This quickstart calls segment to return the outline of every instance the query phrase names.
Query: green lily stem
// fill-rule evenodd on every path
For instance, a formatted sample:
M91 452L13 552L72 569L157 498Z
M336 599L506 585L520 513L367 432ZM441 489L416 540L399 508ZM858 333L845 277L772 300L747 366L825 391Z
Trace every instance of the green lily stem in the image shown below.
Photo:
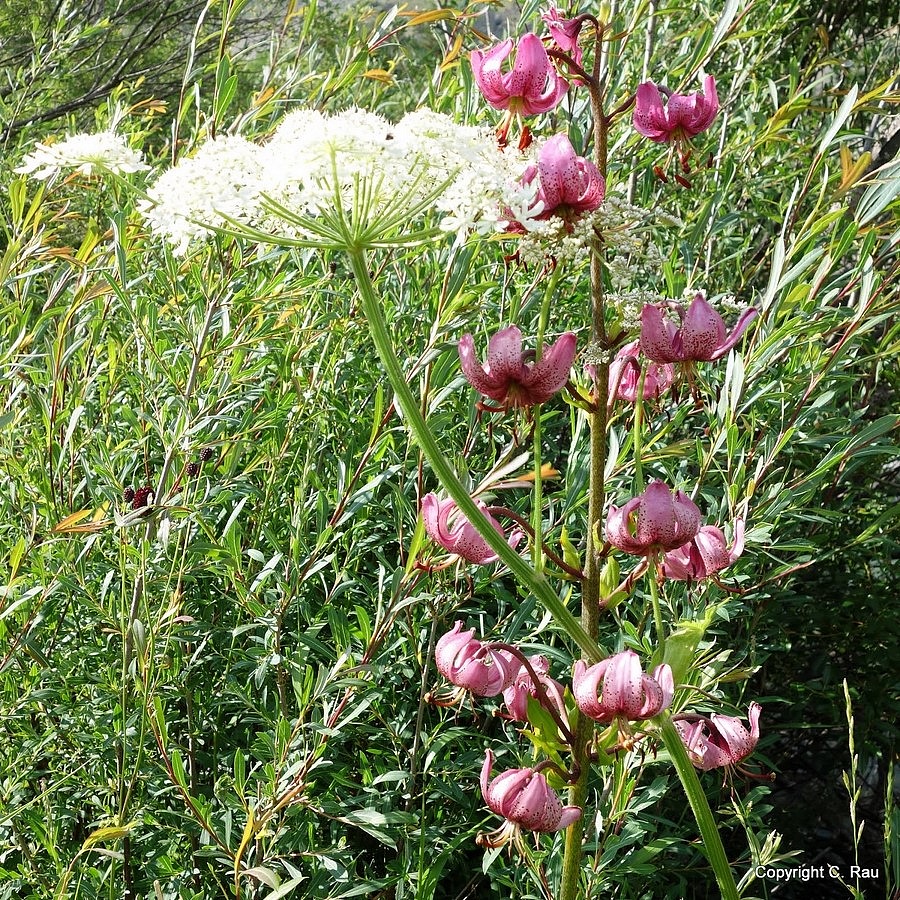
M642 433L643 421L643 397L645 380L647 372L646 366L642 366L640 373L634 410L633 439L633 452L635 472L635 496L643 491L643 471L642 467L643 437Z
M604 248L597 238L591 246L590 266L591 316L591 341L604 352L603 360L595 366L594 392L595 410L589 414L590 436L590 457L585 574L582 590L581 622L586 632L594 639L598 637L601 602L601 562L598 545L605 501L605 472L608 450L607 439L608 417L609 363L605 354L608 344L604 282ZM607 170L607 137L608 121L603 112L604 87L600 82L603 28L596 28L592 77L589 83L594 144L594 161L604 178ZM572 747L573 765L579 772L579 779L569 789L569 804L584 808L591 771L590 752L595 730L593 721L579 712L573 718L575 737ZM580 886L582 870L584 819L584 814L566 830L559 900L576 900L581 895Z
M535 572L539 577L543 574L544 562L542 530L543 522L542 480L541 413L543 407L539 404L534 407L533 446L534 488L533 494L532 527L534 533L533 550L533 564ZM558 264L553 269L545 288L539 317L536 341L536 351L535 364L541 359L543 352L543 342L549 318L551 302L562 273L562 264Z
M524 588L532 593L551 614L562 629L579 647L586 658L593 662L601 660L606 654L569 610L543 575L537 574L528 563L514 551L488 521L457 476L426 423L416 400L407 383L393 346L367 264L365 248L357 245L348 245L347 252L359 292L362 309L369 325L375 347L395 395L406 426L441 484L462 513Z
M668 713L664 714L656 719L660 727L659 733L672 761L681 782L701 835L706 855L714 872L723 900L739 900L739 895L732 870L729 864L713 814L697 774L679 734Z
M649 564L647 574L655 627L657 634L658 651L660 658L664 658L666 634L661 609L657 576L659 561L655 555L648 559Z

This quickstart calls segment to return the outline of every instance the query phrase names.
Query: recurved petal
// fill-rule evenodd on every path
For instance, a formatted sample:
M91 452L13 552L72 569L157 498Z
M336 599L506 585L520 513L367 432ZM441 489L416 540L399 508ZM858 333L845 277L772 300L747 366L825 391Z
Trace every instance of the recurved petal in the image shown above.
M656 142L663 142L669 139L670 132L659 88L652 82L644 82L637 87L635 107L633 115L633 124L636 130L641 134Z
M758 739L758 720L759 712L756 711L756 732L755 736L749 733L740 718L713 714L710 718L712 731L716 732L719 740L711 733L711 742L722 750L727 752L729 763L738 763L752 752Z
M568 827L580 818L583 812L582 808L575 806L564 806L561 811L559 821L555 830L562 830Z
M541 197L544 201L546 210L554 209L562 203L569 203L571 199L581 194L581 177L577 163L577 156L566 134L558 134L548 139L541 147L538 158L538 169L540 177Z
M469 55L474 77L479 88L487 101L496 108L506 108L509 103L509 94L504 85L501 70L502 63L509 56L514 42L510 39L498 44L486 51L475 50Z
M675 545L676 547L692 539L698 534L701 523L701 514L699 509L685 493L679 490L675 494L673 501L673 508L676 524ZM671 549L670 546L663 549Z
M719 105L715 81L713 75L707 75L704 80L704 88L697 105L694 119L691 125L692 134L697 134L709 128L718 113Z
M653 679L659 684L663 694L662 703L658 712L668 708L673 700L675 687L674 682L674 676L670 665L666 664L661 664L656 667L652 674Z
M575 356L577 339L574 333L566 332L551 346L546 348L541 358L522 379L522 383L536 403L546 402L566 385Z
M609 713L601 703L599 695L601 690L600 684L608 668L610 660L608 659L589 667L581 660L576 661L573 670L572 692L577 705L583 714L597 721L608 722L614 718L615 713Z
M517 45L515 62L511 73L506 77L505 84L510 95L520 97L540 96L545 86L548 75L553 69L543 44L536 34L529 32L522 36Z
M751 321L753 320L758 313L756 309L751 307L745 310L740 316L728 338L722 342L712 355L712 361L717 360L729 352L738 342Z
M532 772L530 779L522 787L511 806L507 817L527 829L542 832L555 831L559 824L561 813L561 803L557 795L549 786L543 774Z
M469 384L477 391L494 399L498 399L497 395L499 390L501 398L505 393L502 382L487 371L478 361L475 356L474 340L471 334L465 334L459 342L458 349L462 371Z
M629 500L623 507L619 508L611 504L607 517L606 532L607 539L617 548L631 554L640 555L647 553L648 545L634 535L632 531L632 514L641 506L641 497L636 497Z
M446 678L455 684L459 666L472 656L481 646L480 642L473 639L474 629L462 631L462 621L457 620L452 630L441 637L435 645L435 659L438 670Z
M488 799L490 779L490 775L493 764L493 752L488 748L480 776L480 783L482 795L486 803L490 804Z

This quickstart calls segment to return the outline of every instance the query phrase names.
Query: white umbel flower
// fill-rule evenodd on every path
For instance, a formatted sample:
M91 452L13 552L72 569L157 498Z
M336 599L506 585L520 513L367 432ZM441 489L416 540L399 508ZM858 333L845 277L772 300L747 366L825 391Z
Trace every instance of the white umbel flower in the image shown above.
M84 133L74 134L54 144L37 143L34 150L24 158L23 162L15 171L20 174L26 174L38 179L47 180L69 169L91 176L96 171L119 174L132 173L147 169L140 151L130 147L123 136L108 130L92 134Z
M139 202L138 207L152 230L164 236L174 247L174 253L184 255L192 241L208 237L212 227L226 225L223 216L248 223L254 222L260 213L260 189L262 170L258 147L240 136L226 136L206 141L193 157L184 158L175 166L162 174L148 191L148 200Z

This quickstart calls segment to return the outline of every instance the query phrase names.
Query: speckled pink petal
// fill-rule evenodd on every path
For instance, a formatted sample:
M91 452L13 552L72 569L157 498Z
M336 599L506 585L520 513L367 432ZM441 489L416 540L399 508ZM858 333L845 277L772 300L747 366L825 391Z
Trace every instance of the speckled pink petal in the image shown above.
M488 797L489 793L490 775L494 759L492 751L488 748L480 776L480 785L483 798L489 805Z
M673 500L673 509L676 525L676 531L674 537L674 544L670 546L663 545L664 550L672 549L694 538L698 532L701 524L701 514L699 509L683 491L676 491Z
M695 109L694 117L690 124L690 134L695 135L709 128L718 113L719 103L714 76L707 75L704 80L704 88L702 93L698 95L698 102Z
M578 167L576 154L566 134L559 134L550 138L541 146L538 158L538 169L540 177L541 197L545 204L545 211L554 209L563 203L569 203L581 194L581 174Z
M711 726L710 742L729 755L729 763L738 763L752 752L757 742L759 734L758 727L759 712L760 708L758 704L753 704L750 709L752 726L755 712L755 734L750 733L739 718L714 714L710 716Z
M643 694L642 671L639 657L634 651L626 650L615 655L610 659L609 666L603 679L602 694L602 705L609 712L616 715L622 715L629 719L639 718L643 703Z
M662 363L675 363L683 360L680 343L680 335L675 325L666 315L663 307L656 304L645 304L642 309L641 318L640 346L644 355L653 362Z
M597 721L604 722L612 721L616 713L607 711L601 702L599 696L601 689L600 684L609 666L610 660L608 659L589 667L581 660L576 661L573 670L572 691L577 705L583 714Z
M755 318L758 313L756 309L751 307L745 310L741 315L735 325L731 333L719 346L712 355L712 361L717 360L729 352L738 342L751 321Z
M509 380L521 380L525 373L522 350L522 335L520 330L517 326L513 325L498 331L489 339L485 369L498 383L502 381L508 384Z
M501 70L502 64L512 51L513 41L509 39L485 51L476 50L469 54L475 80L483 95L490 105L499 109L506 109L509 104L509 94L505 87Z
M659 88L652 82L644 82L637 87L635 107L633 115L633 126L641 134L655 142L666 142L669 138L670 132Z
M553 345L545 348L542 356L521 379L521 383L534 403L542 403L552 398L567 383L576 352L577 337L573 332L567 332L560 336Z
M710 361L725 339L725 326L721 317L704 298L698 293L686 312L681 330L683 354L685 360Z
M503 379L497 378L480 364L475 357L474 339L471 334L466 334L461 339L458 346L461 368L466 379L475 390L484 395L496 400L502 400L506 393L508 386Z
M629 500L623 507L619 508L611 504L609 509L605 531L607 539L612 545L625 552L636 555L645 555L649 547L634 535L632 517L634 513L641 506L641 496Z
M673 672L670 665L666 664L660 664L653 670L652 677L662 690L662 703L657 713L660 711L669 707L674 697L674 692L675 688Z
M646 546L674 547L682 543L676 540L678 529L673 499L670 489L664 482L655 479L641 495L637 518L636 539ZM681 540L687 540L693 535L688 535Z

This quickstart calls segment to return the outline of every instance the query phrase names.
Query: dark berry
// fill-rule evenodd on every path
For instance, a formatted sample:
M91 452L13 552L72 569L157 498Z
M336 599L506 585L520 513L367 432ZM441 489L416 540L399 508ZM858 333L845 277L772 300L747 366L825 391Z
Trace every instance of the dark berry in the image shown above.
M206 462L213 458L213 452L212 448L206 447L201 450L199 455L202 462Z
M133 500L135 496L135 492L133 488L129 486L124 489L123 494L123 498L125 502L129 503Z
M201 468L200 463L193 461L187 464L186 470L188 475L192 477L198 475Z
M153 497L153 490L151 486L145 485L134 492L134 495L132 503L132 509L138 509L147 506L152 503Z

